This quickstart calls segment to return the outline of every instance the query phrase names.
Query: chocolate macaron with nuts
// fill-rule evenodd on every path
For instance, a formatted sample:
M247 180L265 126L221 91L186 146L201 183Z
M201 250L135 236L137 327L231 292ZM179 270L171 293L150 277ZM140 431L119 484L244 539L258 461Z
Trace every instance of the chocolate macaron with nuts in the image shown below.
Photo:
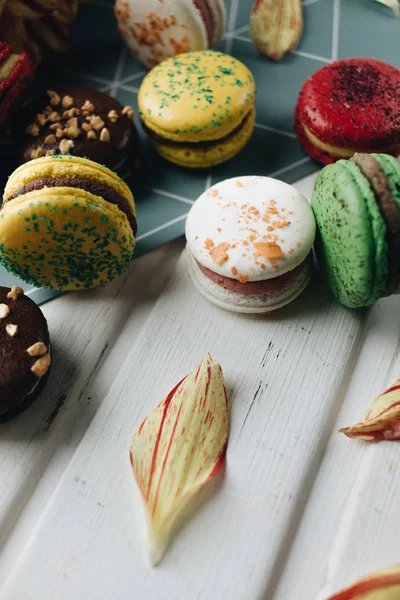
M23 411L36 399L46 383L51 363L50 350L50 339L46 320L41 310L31 299L26 296L20 287L16 286L12 288L0 287L0 421L9 420Z
M14 137L20 163L47 155L66 154L88 158L107 167L116 172L125 180L129 177L133 169L140 166L140 142L132 119L134 114L132 107L122 105L112 97L102 92L88 88L66 87L58 90L48 90L46 94L29 102L21 112L14 130Z

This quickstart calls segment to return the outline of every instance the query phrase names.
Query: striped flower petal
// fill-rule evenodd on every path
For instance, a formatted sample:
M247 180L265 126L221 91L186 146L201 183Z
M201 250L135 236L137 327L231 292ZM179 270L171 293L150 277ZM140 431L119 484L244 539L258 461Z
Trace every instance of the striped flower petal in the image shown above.
M398 0L374 0L389 7L397 18L400 18L400 11L399 4Z
M332 596L327 600L399 600L400 596L400 563L379 571L359 580L351 586Z
M383 440L395 440L400 439L400 378L383 393L375 398L371 406L366 413L364 421L353 426L340 429L340 431L344 433L349 437L356 437L371 442Z
M150 561L153 566L159 562L175 530L178 526L190 501L211 477L215 476L224 463L229 429L229 418L226 391L221 367L208 355L201 363L198 368L181 381L143 421L133 438L130 451L133 471L146 507Z

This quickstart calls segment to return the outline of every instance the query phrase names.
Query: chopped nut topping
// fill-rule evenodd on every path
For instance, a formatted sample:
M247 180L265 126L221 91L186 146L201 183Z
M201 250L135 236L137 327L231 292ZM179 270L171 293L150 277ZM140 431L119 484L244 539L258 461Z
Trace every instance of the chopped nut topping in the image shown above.
M55 131L60 128L62 128L62 124L59 122L55 123L53 123L53 124L49 126L50 130Z
M56 142L56 138L54 134L51 134L45 137L44 142L46 144L52 144Z
M107 115L109 120L114 123L118 120L119 116L116 110L115 111L114 109L109 111L108 115Z
M13 337L17 334L18 330L18 326L14 324L8 324L5 329L7 334L11 337Z
M51 156L57 153L56 150L48 149L50 150L47 150L45 155L47 156Z
M66 134L69 138L74 139L78 138L79 136L79 131L77 127L68 127L66 130Z
M100 141L105 142L109 142L110 140L110 134L108 129L107 128L103 128L101 131L100 136Z
M60 116L58 112L53 111L53 112L50 113L47 118L49 122L55 122L60 120Z
M28 348L27 351L28 354L33 357L40 357L44 356L47 352L47 348L45 344L42 342L37 342Z
M43 114L46 116L48 116L52 111L53 113L53 107L51 105L47 105L43 110Z
M48 370L51 363L51 359L49 354L46 354L37 360L36 360L31 369L35 376L39 378L43 376Z
M82 125L81 126L84 131L88 132L92 130L92 126L88 123L82 123Z
M9 306L3 303L1 304L0 305L0 319L4 319L5 318L10 314L10 310Z
M61 153L62 154L66 154L70 152L70 150L74 145L73 141L63 138L60 143L59 145L59 149Z
M36 115L36 119L37 123L41 126L44 126L46 122L46 116L44 114L40 113Z
M74 104L74 99L70 96L67 95L62 98L62 104L63 108L67 109L71 108Z
M125 116L130 119L132 119L134 115L134 111L132 107L130 106L125 106L121 112L121 114Z
M68 119L67 123L69 127L73 127L78 128L78 121L77 117L71 117L73 118L69 118L69 121Z
M24 291L21 287L17 286L13 286L10 291L7 295L7 298L13 300L17 300L19 297L24 295Z
M37 136L39 133L39 128L37 124L35 123L30 124L25 130L25 133L33 136Z
M87 139L96 139L97 137L95 131L91 130L87 132Z
M93 115L89 117L87 117L92 127L97 131L101 130L104 126L105 124L103 120L98 116Z
M31 159L34 159L45 156L45 151L43 147L39 146L38 148L32 150L31 155Z
M55 133L55 137L58 138L58 139L63 137L64 135L63 129L62 128L58 128Z
M93 112L95 109L95 107L93 103L88 100L87 99L81 107L81 110L84 111Z
M79 115L80 114L80 110L77 108L72 108L68 110L67 110L62 113L62 118L64 119L68 119Z
M61 99L60 97L55 91L51 90L47 90L47 94L50 98L50 104L53 106L58 106L60 103Z

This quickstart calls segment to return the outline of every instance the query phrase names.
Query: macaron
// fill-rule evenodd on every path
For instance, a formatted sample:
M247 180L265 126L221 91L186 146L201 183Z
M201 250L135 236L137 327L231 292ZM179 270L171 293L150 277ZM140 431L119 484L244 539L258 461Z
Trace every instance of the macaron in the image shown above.
M312 75L304 84L298 98L295 114L295 128L298 139L306 152L318 161L324 164L332 163L339 159L349 158L356 152L370 153L374 152L400 155L400 71L387 63L367 58L353 58L340 60L325 66Z
M145 67L150 69L162 61L177 54L198 50L206 50L216 45L221 39L225 29L226 14L224 0L157 0L116 0L115 11L119 29L127 45Z
M260 176L244 176L226 180L214 185L200 196L189 212L186 223L187 261L189 273L196 287L209 301L225 309L245 313L266 313L284 306L300 295L309 282L312 271L312 250L315 234L315 222L311 208L306 199L293 187L276 179Z
M144 79L139 91L138 100L140 115L143 125L155 149L163 158L178 165L197 168L207 167L221 163L236 155L248 141L254 129L255 113L254 103L255 93L255 83L252 75L245 65L236 59L223 53L212 51L191 52L168 59L153 69Z
M349 160L341 160L324 168L317 178L312 198L312 206L317 224L316 253L321 266L327 277L330 288L340 302L351 309L371 305L382 297L400 292L400 162L390 155L357 153Z
M67 87L55 90L48 90L46 94L29 102L20 113L13 134L13 138L21 163L46 155L70 153L75 156L86 157L94 161L105 165L125 179L129 178L135 163L139 160L140 150L139 139L132 120L134 112L130 106L123 106L116 100L107 94L93 89L77 87Z
M10 45L4 42L0 42L0 130L6 127L12 114L14 113L22 101L35 73L35 66L32 60L26 52L19 54L15 53Z
M41 310L31 299L26 296L20 287L16 286L12 288L0 287L0 355L1 359L0 380L0 421L4 421L12 418L27 408L38 396L46 383L51 364L51 354L49 333L46 320Z
M66 155L54 155L33 160L20 166L10 177L5 188L2 208L0 212L0 261L6 269L35 286L63 290L87 289L105 285L128 267L134 251L136 228L135 206L132 194L127 185L112 171L88 159Z

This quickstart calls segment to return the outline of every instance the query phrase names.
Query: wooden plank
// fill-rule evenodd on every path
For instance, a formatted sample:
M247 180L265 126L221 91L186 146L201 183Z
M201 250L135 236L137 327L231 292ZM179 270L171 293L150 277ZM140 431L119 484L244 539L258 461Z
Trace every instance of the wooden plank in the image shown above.
M31 409L10 423L1 425L0 448L0 475L3 483L0 499L0 589L22 550L31 529L36 523L70 459L112 383L122 361L130 346L132 340L123 333L129 331L130 336L137 336L166 280L178 259L182 246L182 241L166 246L135 261L127 273L105 289L82 293L72 293L45 304L43 310L49 323L53 349L53 364L51 376L45 391ZM111 356L110 348L116 350ZM129 321L129 329L124 328Z
M139 598L266 598L277 582L308 493L365 338L363 329L369 313L350 311L338 306L317 278L299 301L267 318L239 316L214 308L200 297L189 281L182 260L139 335L126 324L132 346L118 372L108 373L113 383L28 542L26 550L5 587L4 598L41 598L45 578L47 598L89 597L98 599L125 598L132 593ZM128 454L131 435L141 420L179 378L196 365L208 351L222 363L228 384L232 421L226 472L215 493L179 535L159 568L150 571L144 561L140 526L135 522L138 512Z
M275 598L288 600L292 597L294 581L300 598L323 598L349 584L361 576L399 561L397 540L400 534L400 522L398 518L398 507L400 499L398 457L398 444L394 442L382 442L376 445L350 439L338 433L338 428L360 421L373 398L400 376L399 344L399 331L394 324L399 322L400 308L397 297L382 300L372 309L368 311L364 328L364 342L341 409L333 428L299 528L295 538Z

